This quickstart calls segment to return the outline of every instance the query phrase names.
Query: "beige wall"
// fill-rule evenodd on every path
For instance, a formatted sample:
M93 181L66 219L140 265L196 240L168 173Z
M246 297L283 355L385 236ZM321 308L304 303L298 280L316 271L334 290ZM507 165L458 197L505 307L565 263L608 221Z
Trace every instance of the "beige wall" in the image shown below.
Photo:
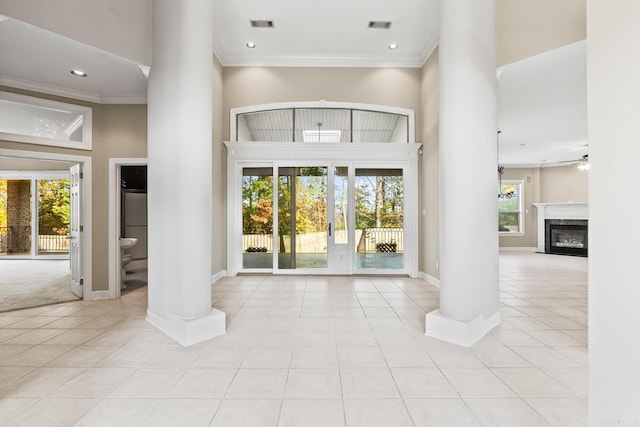
M212 137L213 143L213 153L212 176L213 182L212 189L213 195L212 208L212 275L226 269L226 163L226 148L223 143L223 130L226 117L223 108L223 67L214 56L213 63L213 133Z
M438 49L435 50L422 69L421 97L423 154L420 159L419 189L420 193L419 214L419 270L435 278L439 278L438 266L439 258L439 106Z
M45 161L33 159L28 159L10 158L0 157L0 171L69 171L70 164L66 162Z
M147 156L147 110L146 105L96 105L93 112L93 136L92 170L93 246L93 290L108 290L108 191L109 187L108 176L109 158L135 158Z
M576 165L567 165L569 166L541 168L541 177L540 202L545 203L580 202L588 202L588 180L589 172L579 170Z
M524 182L523 189L524 199L523 203L524 215L524 236L499 236L499 242L500 247L537 247L537 210L533 204L540 201L540 189L541 183L540 174L541 176L540 168L514 168L510 169L505 169L502 180L520 180Z
M294 67L225 67L224 72L224 139L229 140L229 108L277 102L312 101L322 100L376 104L412 109L416 112L416 129L421 130L420 98L421 88L421 70L416 68L329 68ZM416 140L421 141L420 137L416 134Z
M586 39L586 0L496 0L496 58L498 67L507 64L550 50L575 42Z
M108 290L108 161L109 157L146 157L147 126L146 121L146 105L101 105L59 97L18 90L12 88L0 86L0 90L24 94L64 102L93 107L93 151L88 151L50 147L4 141L0 141L0 148L28 151L44 152L80 156L86 156L92 158L92 204L91 208L93 229L92 242L93 260L92 287L94 291Z

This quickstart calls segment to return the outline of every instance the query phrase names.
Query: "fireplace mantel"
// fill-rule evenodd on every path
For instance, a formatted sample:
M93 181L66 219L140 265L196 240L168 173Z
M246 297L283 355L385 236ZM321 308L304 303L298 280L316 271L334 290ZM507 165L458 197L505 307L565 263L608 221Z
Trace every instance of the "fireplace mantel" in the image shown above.
M532 203L537 208L538 216L538 226L537 251L544 253L545 251L545 219L565 219L588 220L588 202L571 202L569 203Z

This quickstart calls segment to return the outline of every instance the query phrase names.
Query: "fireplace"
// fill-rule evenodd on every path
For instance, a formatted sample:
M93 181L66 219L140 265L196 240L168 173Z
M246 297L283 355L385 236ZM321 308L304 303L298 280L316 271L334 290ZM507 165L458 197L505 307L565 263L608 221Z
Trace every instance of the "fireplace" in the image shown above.
M545 220L545 253L568 255L584 256L588 256L588 220L551 219Z

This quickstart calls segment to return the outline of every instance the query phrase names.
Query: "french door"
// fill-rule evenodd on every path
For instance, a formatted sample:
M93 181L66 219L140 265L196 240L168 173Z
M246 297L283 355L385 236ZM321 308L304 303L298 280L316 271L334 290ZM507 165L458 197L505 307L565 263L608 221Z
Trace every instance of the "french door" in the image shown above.
M241 164L241 242L237 247L241 252L240 272L261 272L269 270L279 274L325 274L384 273L398 274L408 272L404 256L405 224L404 218L405 169L402 165L394 167L348 162L310 162L295 164L274 164Z

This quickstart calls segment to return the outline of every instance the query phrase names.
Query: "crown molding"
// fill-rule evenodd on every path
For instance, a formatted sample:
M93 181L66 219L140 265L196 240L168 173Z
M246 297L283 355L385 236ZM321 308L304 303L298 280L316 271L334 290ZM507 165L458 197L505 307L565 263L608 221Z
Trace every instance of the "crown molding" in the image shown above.
M438 31L435 31L428 40L420 54L420 57L422 61L422 67L426 63L429 58L433 53L439 44L439 35Z
M88 92L80 91L68 88L20 79L4 75L0 75L0 85L52 95L100 104L146 104L147 100L146 95L142 96L101 96L97 94Z
M421 57L401 57L375 56L334 56L312 55L308 56L300 55L282 55L242 56L220 55L217 51L216 54L223 66L228 67L258 66L273 67L337 67L372 68L378 67L383 68L393 67L398 68L421 68L423 64Z

